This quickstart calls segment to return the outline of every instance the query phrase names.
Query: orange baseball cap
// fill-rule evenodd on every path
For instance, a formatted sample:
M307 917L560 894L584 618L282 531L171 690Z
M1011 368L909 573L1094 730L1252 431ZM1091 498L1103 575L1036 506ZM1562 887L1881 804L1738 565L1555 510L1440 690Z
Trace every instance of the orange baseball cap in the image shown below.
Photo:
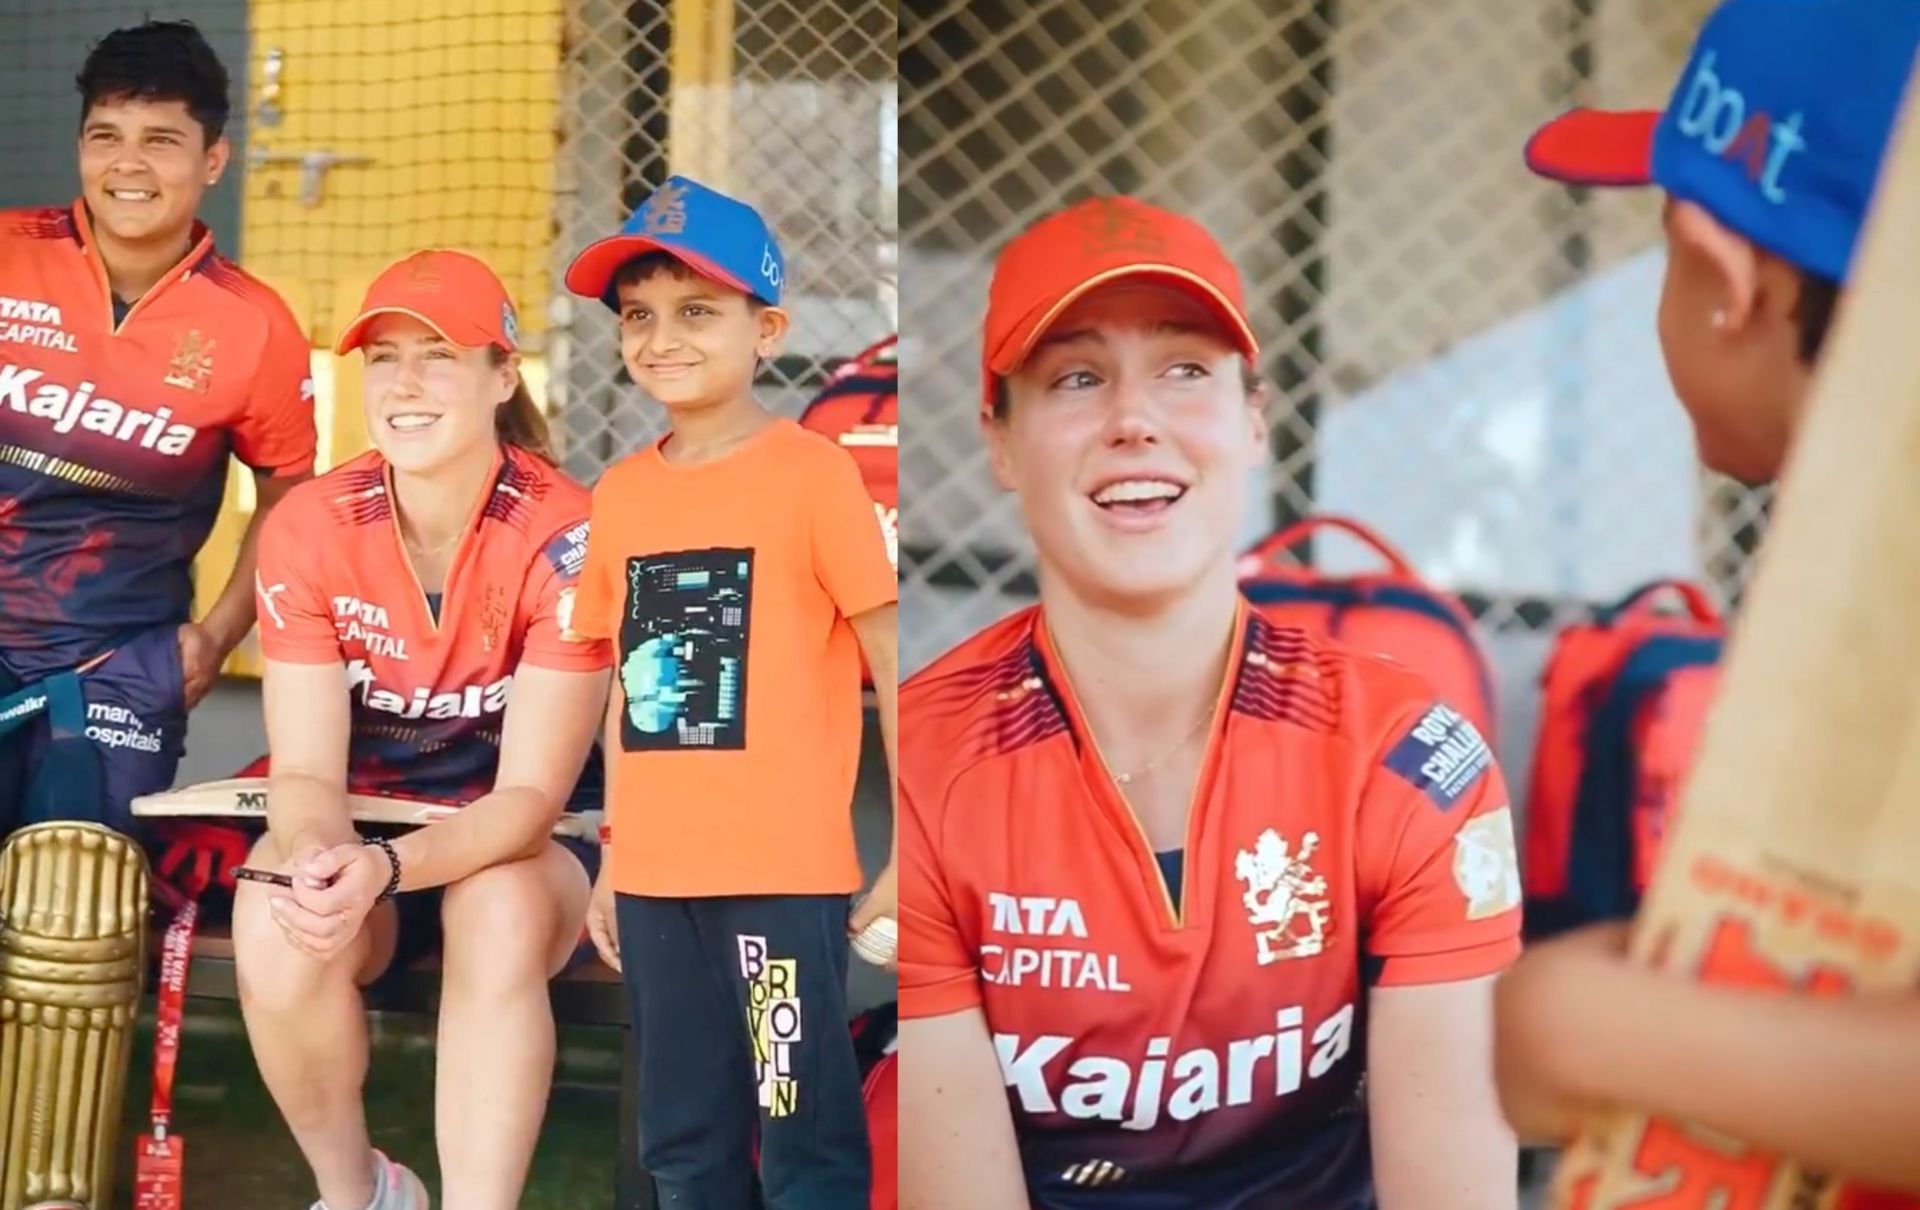
M345 327L334 348L341 356L360 346L373 319L382 314L405 314L427 324L453 345L472 348L497 345L510 352L518 349L517 315L505 285L483 261L466 253L439 248L415 252L383 270L368 288L358 315Z
M1240 353L1251 363L1258 358L1259 346L1246 317L1240 273L1210 233L1197 222L1128 196L1087 199L1038 221L1006 246L997 260L990 288L983 343L983 411L991 414L996 380L1017 370L1061 312L1092 289L1124 277L1154 277L1191 293L1215 312Z

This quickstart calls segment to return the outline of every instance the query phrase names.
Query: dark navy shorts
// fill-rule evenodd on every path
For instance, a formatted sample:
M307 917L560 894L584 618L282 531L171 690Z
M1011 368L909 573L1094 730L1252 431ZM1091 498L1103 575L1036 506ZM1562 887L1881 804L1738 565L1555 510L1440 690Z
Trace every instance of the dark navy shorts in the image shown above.
M76 735L44 711L0 738L0 837L29 824L58 820L98 822L150 842L131 817L131 799L171 788L184 751L187 716L176 627L168 626L144 633L120 645L107 660L78 678L85 715ZM9 694L42 678L18 676L8 655L0 651L0 695Z

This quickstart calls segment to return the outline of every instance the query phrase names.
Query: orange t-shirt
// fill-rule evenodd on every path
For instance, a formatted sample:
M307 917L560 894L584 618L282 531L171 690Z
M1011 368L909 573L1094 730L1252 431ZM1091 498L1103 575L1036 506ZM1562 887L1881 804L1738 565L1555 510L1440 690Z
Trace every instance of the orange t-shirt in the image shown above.
M856 890L862 881L850 816L862 728L859 647L847 619L896 601L897 581L873 507L854 462L831 441L782 418L721 459L691 466L669 463L656 443L608 469L593 492L591 532L571 627L580 637L615 640L619 732L608 752L613 884L622 893L678 897L754 894L836 894Z

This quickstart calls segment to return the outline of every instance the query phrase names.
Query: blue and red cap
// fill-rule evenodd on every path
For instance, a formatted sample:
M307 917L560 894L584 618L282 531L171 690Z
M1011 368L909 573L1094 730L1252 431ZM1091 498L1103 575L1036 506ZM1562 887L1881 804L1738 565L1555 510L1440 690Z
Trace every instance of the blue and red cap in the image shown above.
M1726 0L1709 16L1665 111L1617 112L1577 109L1543 126L1526 145L1526 163L1538 175L1586 186L1659 186L1674 197L1702 206L1728 228L1802 269L1844 282L1920 45L1920 0Z
M700 275L774 306L779 305L784 277L784 261L777 242L762 216L753 207L687 177L671 176L635 210L617 234L593 243L578 255L566 272L565 284L573 294L599 299L617 310L613 284L621 266L650 251L666 252Z

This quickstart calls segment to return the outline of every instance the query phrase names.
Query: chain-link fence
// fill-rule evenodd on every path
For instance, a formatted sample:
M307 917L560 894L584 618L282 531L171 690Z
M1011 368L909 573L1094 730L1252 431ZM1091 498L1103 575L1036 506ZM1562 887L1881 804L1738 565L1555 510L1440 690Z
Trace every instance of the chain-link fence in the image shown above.
M762 399L788 413L798 411L830 362L853 354L896 329L897 21L894 0L679 0L673 3L569 0L555 278L576 250L613 230L637 202L669 175L681 172L751 201L765 214L782 243L788 265L786 306L794 322L783 356L768 364L761 383ZM567 338L555 348L550 392L562 417L569 470L585 478L659 432L660 414L640 397L619 364L616 329L604 307L561 295L555 301L556 322Z
M1031 594L1031 558L1010 503L991 485L977 428L979 329L993 253L1036 217L1086 195L1124 191L1194 215L1219 237L1243 272L1272 390L1273 452L1261 511L1248 520L1247 540L1308 512L1344 512L1376 525L1433 580L1468 597L1493 637L1535 641L1540 631L1655 575L1705 576L1727 595L1743 581L1764 498L1698 472L1688 426L1663 373L1653 323L1662 267L1655 196L1569 190L1529 177L1521 161L1524 138L1543 120L1576 103L1663 106L1709 2L1688 0L907 0L902 16L905 414L902 550L904 664L911 670ZM1330 543L1312 553L1328 569L1358 567L1359 551Z

